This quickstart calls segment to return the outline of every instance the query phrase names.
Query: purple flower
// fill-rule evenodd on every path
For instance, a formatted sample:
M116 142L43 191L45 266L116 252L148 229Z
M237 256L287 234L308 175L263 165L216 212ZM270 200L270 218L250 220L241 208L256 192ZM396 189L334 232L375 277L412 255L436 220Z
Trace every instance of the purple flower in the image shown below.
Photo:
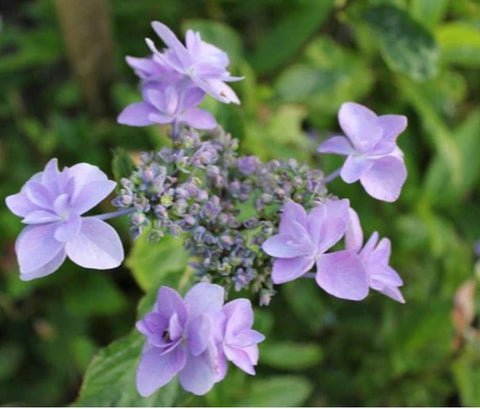
M194 86L189 82L180 81L171 84L167 83L150 82L142 87L142 93L144 101L131 104L124 109L120 114L117 120L119 123L131 126L147 126L155 123L164 124L184 124L191 127L199 129L211 129L216 126L216 122L213 116L206 111L196 107L204 97L205 93L199 88Z
M198 283L187 293L183 301L176 291L167 287L161 287L158 293L158 297L153 312L146 315L143 320L137 322L137 328L147 339L137 372L137 389L142 396L148 396L169 382L177 373L181 384L184 389L197 395L202 395L208 392L219 379L219 370L217 360L217 350L213 336L215 314L221 314L224 300L224 289L216 284Z
M30 280L48 275L58 269L67 256L75 263L85 268L108 269L118 267L124 258L122 245L118 235L114 229L103 221L95 217L81 217L81 215L94 207L107 196L116 186L115 182L108 180L105 174L95 166L84 163L77 164L70 168L66 167L61 172L58 170L57 159L51 159L43 171L36 174L24 185L19 193L6 197L6 204L14 214L23 218L22 222L27 225L17 239L15 246L22 280Z
M220 340L217 344L219 351L219 359L220 377L224 378L227 367L227 359L245 372L251 375L255 375L255 371L254 367L258 361L259 353L257 344L263 341L265 337L257 331L252 329L253 321L253 310L250 301L242 298L229 302L224 306L222 311L224 315L220 325L217 329L221 328L220 336Z
M249 374L255 374L253 367L258 361L258 343L264 340L263 334L251 329L253 322L253 312L249 299L237 299L223 306L224 298L224 289L218 285L206 283L198 283L188 292L183 301L176 291L167 287L160 288L154 310L137 323L137 329L147 338L137 372L137 389L142 396L149 396L159 388L165 385L178 374L180 383L184 389L197 395L202 395L208 392L214 385L225 377L227 369L227 359L231 361Z
M318 151L322 153L332 153L348 156L341 169L340 177L347 183L352 183L359 180L369 195L377 199L389 202L395 201L399 196L407 175L407 171L403 159L403 153L396 144L396 139L400 133L404 131L407 125L407 117L399 115L385 115L379 116L364 106L352 102L348 102L343 104L339 112L339 122L346 136L335 136L325 141L319 146Z
M228 55L225 52L214 46L201 40L200 33L188 30L186 36L186 46L183 45L169 28L160 22L153 22L152 27L169 48L159 53L152 40L147 39L147 44L154 54L164 62L175 70L189 77L200 88L215 98L222 102L239 104L240 102L236 94L225 82L241 80L241 77L233 77L226 69L229 63Z
M346 248L354 251L359 254L360 259L368 275L370 288L380 292L389 297L401 303L406 303L398 287L404 284L398 273L389 266L389 261L391 250L391 243L388 238L384 238L378 242L379 236L375 231L362 249L363 239L363 234L357 213L352 209L350 209L350 221L349 226L345 235Z
M357 254L349 250L338 251L324 254L343 237L347 229L349 220L349 200L340 200L330 201L313 209L308 215L301 205L291 202L285 205L279 227L279 233L266 240L261 247L269 255L277 258L273 264L272 281L277 284L293 280L307 273L316 263L317 269L316 278L317 284L328 293L337 297L352 300L362 300L368 295L368 278Z

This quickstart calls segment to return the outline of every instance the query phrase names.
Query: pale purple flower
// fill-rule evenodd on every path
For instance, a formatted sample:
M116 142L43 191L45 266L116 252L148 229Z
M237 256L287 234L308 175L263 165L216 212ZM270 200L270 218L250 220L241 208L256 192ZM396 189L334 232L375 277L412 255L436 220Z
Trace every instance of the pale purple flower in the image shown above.
M341 169L340 175L346 183L352 183L359 180L369 195L377 199L389 202L395 201L399 196L407 176L407 172L403 158L403 153L396 144L396 140L399 134L404 131L407 125L407 117L400 115L384 115L378 116L369 109L357 103L349 102L343 104L339 112L339 122L346 136L335 136L325 141L319 146L318 151L322 153L332 153L348 156Z
M188 30L186 34L186 46L183 45L169 28L160 22L153 22L152 27L168 47L162 52L158 51L152 40L146 38L147 44L155 55L175 70L189 77L200 88L215 98L222 102L239 104L240 102L236 94L225 82L242 80L242 77L233 77L226 69L229 63L228 55L225 52L214 46L201 40L200 33Z
M208 392L214 384L224 376L220 376L217 347L214 341L214 322L220 313L221 317L224 298L224 289L217 285L205 283L198 283L190 289L183 300L176 291L167 287L160 288L154 310L137 323L137 328L147 339L137 372L137 389L142 396L149 396L159 388L167 384L178 373L180 383L184 389L197 395L202 395Z
M163 124L167 124L171 123L175 125L184 124L191 127L199 129L211 129L216 126L216 122L213 116L208 112L197 107L206 94L198 87L192 86L190 82L179 81L172 83L167 83L149 82L142 87L143 101L131 104L124 109L120 114L117 120L119 123L132 126L147 126L156 123Z
M216 329L217 333L216 338L219 351L218 354L220 373L220 378L224 378L227 368L227 359L245 372L251 375L255 375L255 371L254 367L258 362L259 355L258 344L266 338L259 332L252 329L254 319L252 305L248 299L240 298L225 304L222 310L223 316L219 321L217 318L217 325Z
M14 214L23 218L22 222L28 225L20 234L15 245L22 280L29 280L49 275L59 268L67 256L75 263L85 268L108 269L119 266L124 257L122 244L116 231L105 222L95 217L80 217L86 212L91 209L111 193L117 184L109 179L98 167L84 163L76 164L70 168L66 167L61 171L58 170L57 159L52 159L47 164L44 171L37 173L24 185L19 193L6 197L6 204Z
M350 209L350 223L345 235L346 248L354 251L359 254L360 259L368 275L370 288L380 292L389 297L401 303L405 303L403 296L398 288L404 284L397 272L389 266L389 261L391 250L391 243L388 238L384 238L378 241L379 237L378 233L374 232L366 243L362 249L363 239L363 233L357 213L352 209Z
M310 211L308 215L301 205L291 202L285 204L279 228L279 233L266 240L261 247L270 256L277 257L273 264L272 281L277 284L293 280L305 274L316 264L317 269L316 278L318 285L328 293L337 297L352 300L362 300L368 295L368 278L357 254L349 249L325 254L329 249L342 239L347 229L349 221L349 201L345 199L330 201L319 206Z

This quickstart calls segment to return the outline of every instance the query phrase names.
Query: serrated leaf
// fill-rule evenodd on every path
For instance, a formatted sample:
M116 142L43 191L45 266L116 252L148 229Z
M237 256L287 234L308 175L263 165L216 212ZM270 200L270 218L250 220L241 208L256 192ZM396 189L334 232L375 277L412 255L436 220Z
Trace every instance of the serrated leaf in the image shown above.
M434 38L430 32L410 17L407 12L391 5L380 5L365 9L363 15L373 31L380 48L381 54L386 64L394 71L404 74L417 81L422 81L431 78L436 75L439 54L437 45Z
M177 393L178 386L176 381L171 382L146 399L139 395L136 389L136 369L145 339L136 330L126 337L116 341L100 351L92 360L87 370L78 398L72 406L95 406L99 407L110 406L173 406Z
M453 22L440 26L435 33L442 52L442 60L446 62L469 68L476 68L480 67L480 31L477 27L460 22Z
M267 34L260 43L252 58L252 65L256 72L263 74L267 73L286 63L289 59L293 57L309 38L321 25L326 19L330 13L334 5L334 0L323 0L321 1L315 1L303 2L301 7L278 22Z
M268 342L268 340L261 344L260 349L261 363L278 369L293 370L303 370L314 367L322 361L323 355L321 347L319 345L311 343L287 342Z
M279 407L300 406L304 405L312 390L312 386L310 382L307 378L299 376L273 376L268 378L262 378L258 377L252 380L252 384L248 392L248 396L236 402L236 406L241 406L245 407L249 406L264 407Z
M148 241L148 231L136 240L131 251L129 256L126 261L126 265L130 268L135 279L140 287L146 292L157 289L161 285L168 285L177 288L183 275L187 268L187 260L188 254L184 249L181 240L169 236L163 238L158 242L152 242Z

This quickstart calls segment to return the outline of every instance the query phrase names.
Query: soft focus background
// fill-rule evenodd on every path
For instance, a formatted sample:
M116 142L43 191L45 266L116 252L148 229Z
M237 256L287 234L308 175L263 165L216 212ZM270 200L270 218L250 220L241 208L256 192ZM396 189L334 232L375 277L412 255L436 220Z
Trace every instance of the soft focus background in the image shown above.
M357 101L380 113L405 114L409 119L409 128L398 141L405 154L409 176L400 199L391 205L369 198L359 184L349 186L337 180L329 186L338 196L350 198L368 235L376 229L393 241L392 265L404 279L405 306L375 293L362 303L337 300L324 293L310 280L300 280L281 287L268 308L257 308L255 327L266 334L255 379L230 366L229 376L202 399L180 393L175 382L145 401L135 393L133 378L142 340L135 333L100 353L90 367L78 405L186 405L445 406L480 406L480 338L477 315L480 303L475 264L474 242L480 238L480 71L480 0L290 0L195 1L161 0L0 0L0 199L18 191L24 182L55 156L63 167L83 161L98 165L112 177L122 175L121 153L159 148L166 141L165 130L153 127L136 129L115 124L116 116L126 104L140 99L136 78L124 60L124 55L147 56L144 37L156 38L149 21L158 20L170 26L182 39L187 27L200 31L203 38L229 52L232 74L246 76L244 81L233 85L242 100L242 106L224 106L210 99L204 104L224 127L241 141L241 151L266 159L295 157L331 172L343 162L341 157L314 154L317 144L339 129L336 114L342 102ZM19 281L13 242L23 226L2 203L0 217L0 405L66 405L76 401L87 365L100 349L132 331L138 303L144 293L181 276L184 262L175 242L131 244L126 220L114 220L130 253L124 267L114 271L83 270L68 261L53 276L31 282ZM106 201L103 210L112 210Z

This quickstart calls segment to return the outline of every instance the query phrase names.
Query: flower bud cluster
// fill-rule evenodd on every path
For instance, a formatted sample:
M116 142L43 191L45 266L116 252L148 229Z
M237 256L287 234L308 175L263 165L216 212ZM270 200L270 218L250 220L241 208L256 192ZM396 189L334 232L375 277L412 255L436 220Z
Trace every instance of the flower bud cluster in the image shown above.
M324 202L327 194L322 172L299 164L295 160L262 162L255 156L237 157L238 142L219 127L200 138L196 131L187 129L182 130L173 148L164 147L158 152L142 154L140 164L130 177L121 181L121 189L113 204L119 208L135 207L130 219L132 236L136 237L149 226L149 240L158 240L166 234L177 236L182 235L184 245L191 257L191 264L198 279L219 284L228 292L246 289L258 294L260 305L267 305L274 293L271 277L273 259L261 250L261 244L274 233L284 204L290 200L300 201L307 207L312 207Z

